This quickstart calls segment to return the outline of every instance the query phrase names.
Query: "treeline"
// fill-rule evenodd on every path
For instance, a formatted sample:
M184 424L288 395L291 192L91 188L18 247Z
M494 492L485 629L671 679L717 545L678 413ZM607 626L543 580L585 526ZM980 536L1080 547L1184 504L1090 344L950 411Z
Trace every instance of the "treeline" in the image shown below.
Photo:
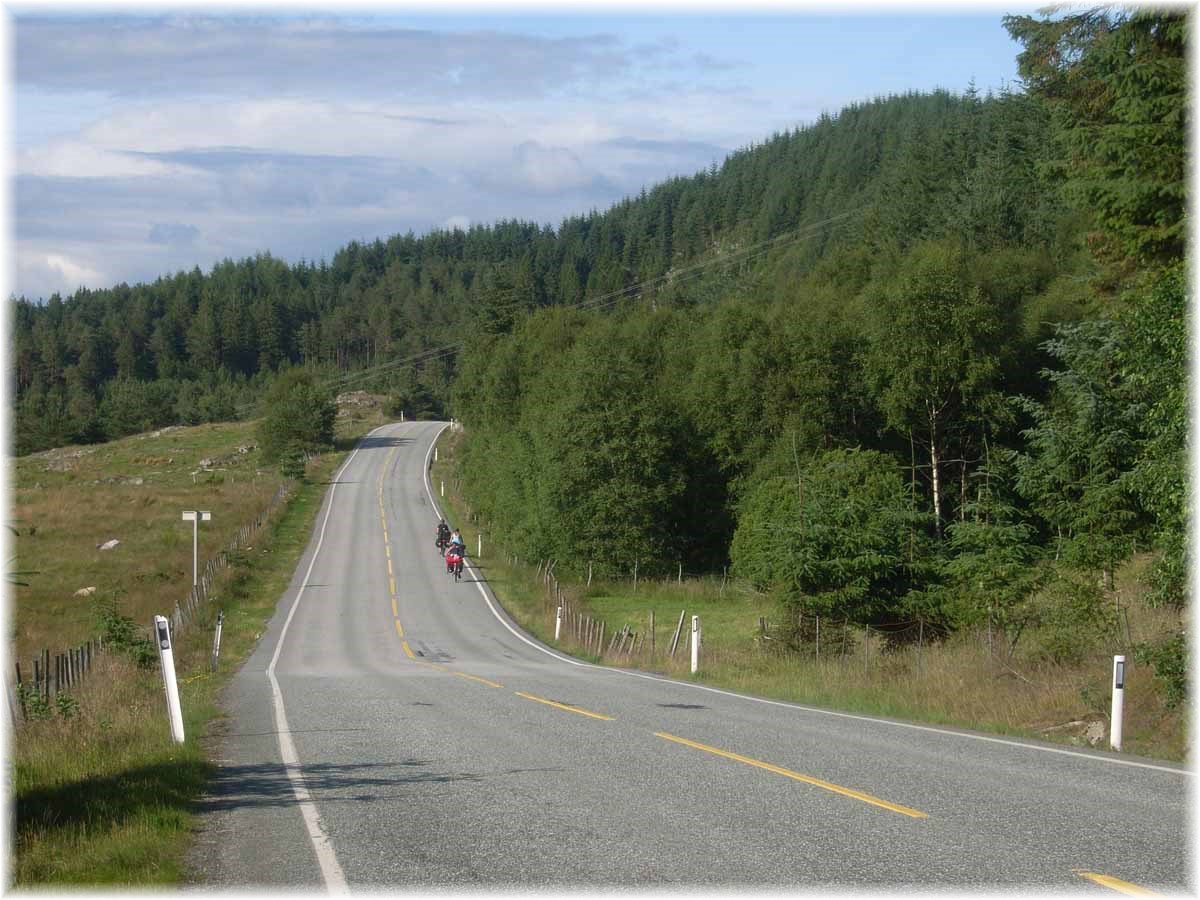
M1019 60L1029 93L984 99L935 94L865 104L731 158L719 177L738 181L755 214L713 230L709 246L728 252L663 280L644 270L640 289L611 297L612 310L545 309L519 319L511 333L476 334L460 362L454 404L466 424L463 481L475 507L520 556L558 560L560 569L655 572L718 570L722 565L806 611L878 624L916 617L952 628L989 621L1013 643L1036 628L1042 653L1069 658L1115 625L1115 568L1138 550L1157 549L1154 599L1177 607L1186 601L1186 282L1183 268L1184 16L1107 10L1044 20L1009 18L1006 25L1026 46ZM708 176L664 187L682 199ZM829 222L852 208L863 215Z
M972 246L993 247L1018 241L1049 245L1066 216L1028 161L1048 139L1044 112L1021 93L981 98L972 90L962 97L945 92L906 95L864 103L733 154L720 165L687 178L675 178L607 210L569 218L556 229L515 221L346 246L330 262L287 264L268 255L217 264L207 275L197 269L141 284L14 302L11 355L16 399L16 449L19 454L66 443L96 441L174 423L216 421L248 414L280 369L305 365L327 382L392 391L409 411L446 413L455 354L429 352L457 345L471 334L507 333L529 311L608 298L653 279L688 282L689 267L719 256L754 260L757 248L800 232L812 235L798 246L802 267L817 265L827 250L849 241L893 249L946 234L966 234Z

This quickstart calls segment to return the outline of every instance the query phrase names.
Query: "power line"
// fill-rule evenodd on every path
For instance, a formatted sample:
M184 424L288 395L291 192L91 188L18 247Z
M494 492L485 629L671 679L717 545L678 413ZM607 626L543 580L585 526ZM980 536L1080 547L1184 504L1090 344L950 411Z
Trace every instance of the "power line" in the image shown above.
M866 207L843 212L754 243L624 287L601 295L562 305L563 309L598 311L612 306L624 298L641 294L647 289L660 284L689 280L702 274L711 267L746 262L764 255L779 246L810 237L835 222L863 213ZM402 366L435 361L454 354L463 349L463 342L459 342L428 349L409 356L373 366L320 382L321 386L330 391L376 376L382 372ZM252 410L257 402L238 407L240 413ZM519 288L514 287L505 293L510 300Z

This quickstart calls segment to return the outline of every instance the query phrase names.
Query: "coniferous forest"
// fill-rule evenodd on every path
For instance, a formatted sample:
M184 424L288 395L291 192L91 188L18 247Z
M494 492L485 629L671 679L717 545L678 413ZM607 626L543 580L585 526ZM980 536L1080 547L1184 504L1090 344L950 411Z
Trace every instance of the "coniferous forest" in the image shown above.
M284 371L302 366L329 392L363 388L385 392L409 415L454 416L464 422L463 490L517 555L608 571L730 571L798 608L870 623L916 617L949 630L989 619L1014 642L1030 627L1063 624L1047 653L1064 657L1110 623L1114 571L1136 553L1154 552L1154 601L1181 608L1187 601L1186 67L1184 11L1106 10L1004 20L1019 44L1023 90L916 93L864 101L736 152L707 170L659 184L606 210L577 215L554 227L516 221L346 245L328 261L288 264L266 254L135 284L11 303L16 453L76 442L95 442L156 427L259 416L260 400Z

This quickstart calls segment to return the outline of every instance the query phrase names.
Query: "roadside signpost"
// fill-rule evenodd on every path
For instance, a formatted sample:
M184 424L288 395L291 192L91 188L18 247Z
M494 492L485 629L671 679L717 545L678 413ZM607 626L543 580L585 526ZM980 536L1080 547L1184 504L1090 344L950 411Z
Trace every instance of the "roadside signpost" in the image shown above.
M191 521L193 524L193 586L198 586L198 525L200 521L211 521L211 514L209 511L186 510L182 512L182 521Z

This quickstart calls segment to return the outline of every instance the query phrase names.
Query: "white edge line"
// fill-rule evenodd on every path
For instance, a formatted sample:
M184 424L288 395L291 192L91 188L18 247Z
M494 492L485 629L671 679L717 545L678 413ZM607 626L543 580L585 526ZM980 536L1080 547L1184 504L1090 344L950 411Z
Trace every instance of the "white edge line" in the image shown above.
M444 516L437 502L432 494L431 487L431 481L429 475L429 463L435 445L442 432L449 426L449 423L444 423L434 435L427 451L423 467L423 481L435 515L439 520L443 520Z
M570 665L714 693L742 700L824 715L998 744L1030 750L1076 757L1092 761L1161 771L1182 775L1195 775L1191 770L1094 755L1063 749L1041 746L1012 740L949 730L934 727L824 709L741 694L713 687L612 667L600 666L561 655L529 639L511 626L494 606L485 589L482 575L467 559L465 563L476 575L475 583L487 605L497 620L517 638L536 650ZM426 489L433 502L426 466L425 473ZM432 443L427 458L432 452Z
M345 875L338 862L331 841L321 826L316 808L306 787L297 751L291 737L282 695L274 670L290 625L319 555L332 509L338 478L351 463L361 447L361 442L335 474L328 497L328 504L316 547L307 570L285 621L267 670L267 675L271 684L275 719L280 755L299 806L328 891L332 893L348 893L348 887ZM368 433L367 437L387 426L380 426Z

